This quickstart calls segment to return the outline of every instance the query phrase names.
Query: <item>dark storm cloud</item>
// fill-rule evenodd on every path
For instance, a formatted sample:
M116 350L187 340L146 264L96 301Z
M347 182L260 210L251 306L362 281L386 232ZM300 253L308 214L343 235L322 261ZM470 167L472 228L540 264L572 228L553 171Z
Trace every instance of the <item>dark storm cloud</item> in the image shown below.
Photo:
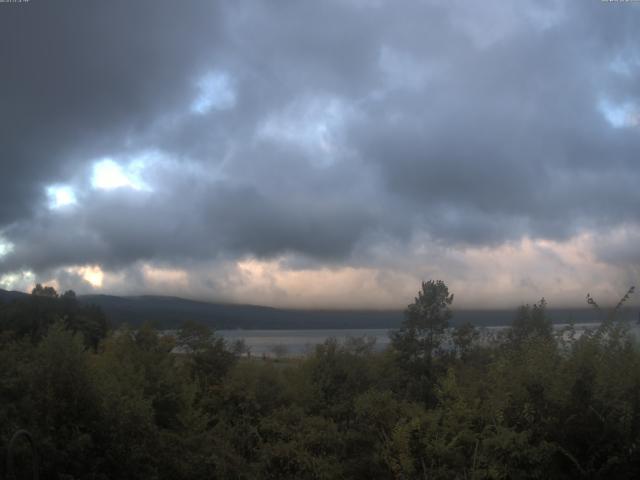
M182 261L194 258L214 259L222 254L242 256L252 254L261 257L269 257L285 252L305 252L317 258L332 261L346 258L352 246L373 223L373 216L360 209L333 201L318 202L303 196L298 198L267 195L252 186L219 181L204 181L197 173L171 169L158 177L160 187L169 183L172 187L164 191L135 191L125 188L91 194L78 206L36 216L28 221L14 223L4 234L15 243L14 251L0 262L3 271L12 271L29 268L42 271L62 265L98 263L109 269L118 269L140 260L163 262L168 259Z
M637 177L636 157L640 144L638 129L612 130L598 109L599 95L608 94L607 85L615 75L606 70L613 51L606 50L608 39L578 36L586 27L573 25L570 19L544 34L525 29L490 47L460 51L429 83L423 95L400 94L383 98L354 130L353 134L365 155L381 167L388 188L401 196L413 199L416 205L431 205L437 214L442 209L455 211L454 218L475 217L481 219L488 232L475 234L472 229L451 229L445 215L440 215L431 230L456 240L476 242L491 238L489 231L496 233L494 240L499 241L527 233L560 238L572 233L586 221L617 222L629 216L637 218L640 194L628 180ZM608 18L607 11L600 10L585 19L595 24ZM580 7L566 15L585 17Z
M419 233L442 245L465 246L497 245L526 236L563 240L586 229L605 229L639 221L640 191L638 104L640 10L633 5L613 5L597 1L577 2L533 1L512 6L499 2L373 2L361 1L291 2L33 1L23 5L0 5L3 70L0 124L3 174L0 178L0 232L15 248L0 260L0 273L25 269L43 272L57 267L97 263L108 269L121 269L141 260L186 265L193 261L254 255L263 259L294 252L305 261L337 263L358 259L379 239L407 244ZM149 189L94 190L89 182L93 160L108 156L123 165L146 152L156 152L159 158L142 172ZM55 183L69 184L77 194L77 205L47 210L43 189ZM607 121L603 105L633 110L617 129ZM194 110L193 101L209 94L209 106ZM201 80L213 74L210 88Z
M186 9L173 2L140 1L130 2L117 0L108 2L69 0L54 2L41 0L19 5L5 4L0 12L2 76L0 130L2 173L0 177L0 224L25 216L41 196L43 184L64 180L78 163L121 146L132 136L184 98L188 93L190 75L205 66L219 30L219 16L213 2L193 0Z

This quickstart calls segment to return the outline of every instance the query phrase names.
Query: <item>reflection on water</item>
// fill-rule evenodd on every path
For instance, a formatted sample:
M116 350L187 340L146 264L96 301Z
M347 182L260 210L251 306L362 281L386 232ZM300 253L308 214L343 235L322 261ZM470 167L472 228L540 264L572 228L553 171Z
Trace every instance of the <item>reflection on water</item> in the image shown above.
M329 338L335 338L342 343L349 337L356 338L366 337L376 339L375 350L383 350L390 342L388 334L390 330L386 329L325 329L321 330L220 330L215 333L223 336L230 344L242 339L250 350L251 354L260 356L264 355L271 356L275 354L290 356L299 356L312 352L316 345L321 344Z
M391 330L387 329L334 329L312 330L220 330L215 333L224 337L230 345L241 339L249 349L252 356L301 356L312 352L316 345L320 344L332 337L342 343L349 338L359 338L366 337L370 339L375 339L375 350L380 351L385 349L390 343L389 334ZM491 338L508 327L483 327L479 328L482 338ZM574 324L577 339L585 330L597 328L599 324L590 323ZM635 324L630 326L631 331L636 337L640 337L640 327ZM568 324L560 324L553 326L557 329L566 328Z

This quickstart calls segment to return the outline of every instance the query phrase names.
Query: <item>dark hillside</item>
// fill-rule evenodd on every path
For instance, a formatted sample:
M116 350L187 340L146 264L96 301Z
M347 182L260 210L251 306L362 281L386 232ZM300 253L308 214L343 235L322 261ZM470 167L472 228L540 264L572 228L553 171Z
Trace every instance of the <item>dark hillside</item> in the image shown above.
M0 289L0 302L4 302L4 303L23 298L29 295L23 292L13 291L8 291Z
M135 326L150 321L160 328L175 328L185 320L200 322L217 329L312 329L397 328L403 320L403 312L398 310L316 310L282 309L261 306L203 302L174 297L152 296L123 297L103 295L89 295L80 297L81 301L100 306L114 325L125 322ZM515 308L512 309L476 310L454 310L452 325L456 326L468 322L477 326L507 326L514 320ZM590 323L599 321L598 312L590 308L560 308L547 311L553 323ZM637 317L637 309L624 309L619 317L634 321Z
M318 329L397 328L403 320L403 312L398 310L317 310L281 309L262 306L204 302L168 296L139 296L83 295L78 297L81 303L97 305L102 309L113 326L125 323L135 327L151 321L157 328L176 328L186 320L205 324L216 329ZM454 310L452 325L456 326L468 322L477 326L502 326L511 324L515 314L515 308L508 310ZM588 323L598 321L598 312L589 308L566 308L562 309L549 309L548 313L553 323ZM8 302L23 298L28 294L21 292L11 292L0 289L0 302ZM622 311L620 316L634 322L638 315L637 310L628 308Z

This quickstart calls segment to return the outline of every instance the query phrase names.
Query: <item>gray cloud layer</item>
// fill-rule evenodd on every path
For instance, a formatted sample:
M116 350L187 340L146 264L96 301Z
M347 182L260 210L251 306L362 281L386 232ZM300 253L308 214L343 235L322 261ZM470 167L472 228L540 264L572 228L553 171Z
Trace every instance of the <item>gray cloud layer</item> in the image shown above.
M0 4L2 87L0 91L0 234L15 247L0 259L0 273L24 270L43 272L70 265L97 264L112 271L143 261L185 266L198 262L254 256L266 259L289 253L317 264L378 266L381 260L366 253L389 242L409 245L418 234L452 247L495 246L524 237L564 240L585 231L600 233L623 226L639 226L640 197L639 134L640 11L635 5L537 0L510 5L503 2L382 2L361 0L314 2L184 1L31 1L26 4ZM155 158L139 173L148 188L99 190L90 187L93 162L107 156L124 165L144 154ZM47 209L46 186L63 183L74 189L78 204L58 209ZM612 250L626 251L619 238L609 246L600 243L595 253L605 262L619 258ZM219 88L199 112L192 108L208 78Z

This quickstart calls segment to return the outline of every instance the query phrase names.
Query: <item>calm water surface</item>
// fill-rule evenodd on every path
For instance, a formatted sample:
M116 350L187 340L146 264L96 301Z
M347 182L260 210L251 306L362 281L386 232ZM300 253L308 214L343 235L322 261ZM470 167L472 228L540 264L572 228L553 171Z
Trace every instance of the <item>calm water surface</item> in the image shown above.
M388 329L334 329L312 330L219 330L215 332L222 336L230 343L242 339L249 348L252 355L263 355L271 356L277 351L288 356L299 356L312 352L316 345L321 344L330 338L335 338L342 343L350 337L359 338L364 337L376 339L375 350L382 350L389 344Z
M387 347L390 342L389 335L390 329L341 329L295 330L219 330L215 332L224 337L230 344L239 340L243 340L253 356L300 356L313 352L316 345L321 344L331 337L342 343L350 337L355 338L367 337L375 339L375 350L381 351ZM483 327L479 328L483 336L488 337L506 328L502 326L498 327ZM598 324L590 323L588 324L575 324L576 336L580 335L587 329L597 328ZM640 338L640 327L631 324L631 331L635 334L636 338ZM558 329L568 326L559 324L554 327Z

